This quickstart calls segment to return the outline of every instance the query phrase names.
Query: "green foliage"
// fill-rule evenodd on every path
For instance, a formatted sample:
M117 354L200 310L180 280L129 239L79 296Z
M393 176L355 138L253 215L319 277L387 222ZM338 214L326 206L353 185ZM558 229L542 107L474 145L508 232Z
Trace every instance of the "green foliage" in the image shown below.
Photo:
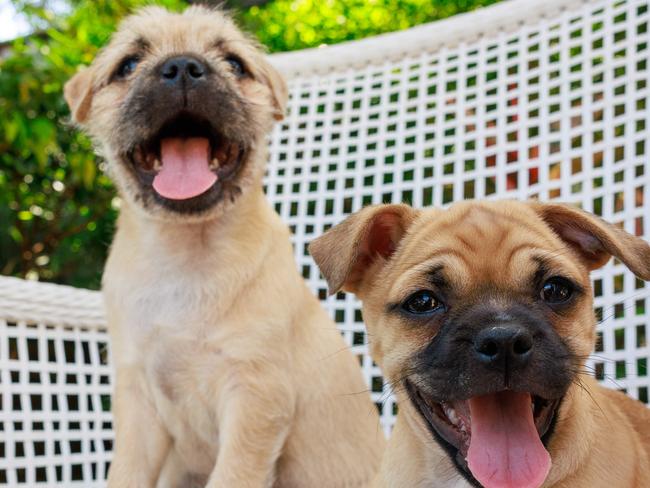
M47 10L19 1L18 6L29 15L32 23L40 29L39 34L14 42L9 56L0 61L0 223L0 273L97 288L117 213L111 203L115 195L110 181L99 169L100 161L94 156L90 140L70 125L68 109L62 97L63 84L74 74L78 65L90 63L99 47L107 41L118 19L124 16L138 2L128 1L75 1L71 14L64 17L53 17ZM170 6L178 8L182 2L169 1Z
M63 84L74 74L78 66L91 63L99 47L106 43L118 20L148 0L67 0L68 13L56 15L43 6L44 1L14 0L16 8L28 16L37 33L26 39L16 39L6 57L0 57L0 223L0 273L92 288L99 288L101 272L113 231L116 216L115 193L111 183L101 170L102 160L94 156L90 141L69 124L69 112L62 97ZM245 29L253 32L272 51L290 50L353 39L404 28L490 3L496 0L465 0L445 1L415 0L274 0L263 5L240 10L235 14ZM182 0L156 1L176 11L186 4Z
M239 13L240 24L250 31L255 33L261 42L268 47L271 52L287 51L341 42L408 28L412 26L444 18L482 6L492 4L499 0L303 0L276 0L262 6L255 6Z

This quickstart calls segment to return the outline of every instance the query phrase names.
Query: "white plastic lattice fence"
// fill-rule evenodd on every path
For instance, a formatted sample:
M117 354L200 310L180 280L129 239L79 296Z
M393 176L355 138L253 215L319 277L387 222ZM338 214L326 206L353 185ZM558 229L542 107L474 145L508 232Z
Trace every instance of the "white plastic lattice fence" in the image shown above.
M556 199L575 203L650 240L650 216L649 1L620 1L512 0L471 14L393 34L327 48L273 56L272 60L290 79L289 116L272 134L270 163L266 183L268 197L294 232L295 256L304 276L331 313L358 356L388 432L396 408L377 368L366 354L366 339L357 301L351 296L326 297L326 287L306 250L307 242L367 203L406 201L416 206L443 205L466 198L524 198ZM110 456L111 426L107 408L111 374L105 351L107 342L98 294L0 278L0 484L33 486L38 483L101 487ZM589 362L599 380L647 403L650 313L650 286L638 280L619 263L613 262L594 274L600 344Z
M110 457L113 437L110 411L111 379L113 374L108 362L108 339L100 293L63 286L29 282L3 276L0 280L0 485L15 486L103 486Z

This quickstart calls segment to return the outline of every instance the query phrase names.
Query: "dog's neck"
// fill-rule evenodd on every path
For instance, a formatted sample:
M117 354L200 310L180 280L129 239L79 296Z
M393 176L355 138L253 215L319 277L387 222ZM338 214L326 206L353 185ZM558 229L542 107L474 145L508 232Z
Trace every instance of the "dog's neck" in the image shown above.
M129 284L138 287L148 287L160 282L170 283L170 277L176 285L199 298L203 295L217 293L224 298L224 307L229 303L230 298L254 279L260 279L265 262L272 261L286 263L287 269L295 268L288 230L266 200L261 188L242 195L221 217L208 221L191 223L169 222L144 218L141 213L127 206L122 208L118 228L104 274L104 284L120 283L125 276L129 276ZM283 275L292 283L283 283L284 286L295 286L300 278L297 272Z
M440 487L449 488L470 488L469 484L465 481L442 448L432 439L429 432L419 427L415 412L408 412L409 407L404 405L404 410L400 409L395 425L382 460L382 465L372 488L387 488L397 486L420 488Z
M194 224L168 223L146 219L132 208L122 208L118 228L104 272L103 291L108 300L118 304L125 314L131 313L132 324L146 323L154 317L153 323L171 323L180 321L203 323L206 316L211 317L208 323L215 323L231 309L247 289L280 289L292 296L306 292L306 287L296 268L291 247L289 231L267 202L260 187L258 192L242 195L223 218ZM287 270L278 276L277 269ZM203 309L204 304L209 304L209 310ZM200 320L191 314L200 314Z
M218 216L204 220L183 219L173 220L164 220L147 217L140 211L127 204L121 210L119 220L119 232L128 233L130 239L158 254L169 256L179 256L184 253L191 255L193 259L199 259L202 254L215 255L226 240L230 246L254 228L256 239L242 245L264 246L265 239L272 230L273 224L272 211L265 199L260 187L240 196L237 201Z

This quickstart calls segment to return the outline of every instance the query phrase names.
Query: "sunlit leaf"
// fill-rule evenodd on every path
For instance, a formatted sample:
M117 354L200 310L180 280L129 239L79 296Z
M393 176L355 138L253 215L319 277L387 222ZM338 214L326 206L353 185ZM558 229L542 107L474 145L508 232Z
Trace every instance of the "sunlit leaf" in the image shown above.
M22 221L29 221L33 219L33 214L29 211L22 211L18 212L18 219Z

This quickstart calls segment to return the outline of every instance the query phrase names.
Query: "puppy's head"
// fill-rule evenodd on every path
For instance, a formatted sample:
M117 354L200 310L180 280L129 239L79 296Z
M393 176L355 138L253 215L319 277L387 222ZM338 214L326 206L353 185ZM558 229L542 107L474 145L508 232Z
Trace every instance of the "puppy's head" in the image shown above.
M404 393L399 410L422 437L435 440L447 451L459 471L472 483L490 487L539 487L549 472L551 459L546 449L563 399L575 382L583 362L595 345L595 328L589 272L616 256L641 278L650 280L650 245L579 209L557 204L502 202L457 204L448 210L415 210L403 205L369 206L315 240L309 248L333 292L343 289L356 293L363 301L364 318L371 337L371 352L396 390Z
M73 119L93 137L109 162L109 170L125 198L151 215L163 218L205 218L215 215L252 185L259 185L263 170L265 138L274 120L283 117L287 95L286 86L280 75L272 68L254 42L240 32L223 12L193 6L181 14L171 13L161 8L149 7L126 19L107 46L89 67L79 72L65 85L65 97L71 109Z

